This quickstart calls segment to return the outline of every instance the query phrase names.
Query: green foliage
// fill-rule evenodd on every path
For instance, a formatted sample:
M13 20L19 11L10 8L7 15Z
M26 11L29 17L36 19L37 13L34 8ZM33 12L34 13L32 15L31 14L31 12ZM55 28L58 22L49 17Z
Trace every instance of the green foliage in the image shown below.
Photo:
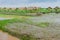
M4 30L4 26L8 23L17 22L15 19L9 20L11 19L7 20L0 20L0 29Z
M23 35L19 38L21 38L21 40L31 40L33 38L29 35Z
M39 22L35 23L35 22L30 21L26 23L30 24L40 27L44 27L42 28L47 27L49 26L49 23L47 22Z
M46 27L50 25L49 24L48 22L44 22L40 23L36 23L36 26L42 27Z
M36 9L38 8L32 9L28 9L26 8L22 10L18 8L17 8L13 10L12 8L6 9L8 8L0 8L0 14L6 14L11 15L9 14L14 15L27 15L29 13L40 13L44 14L49 13L60 13L60 8L58 7L53 8L49 7L47 8L40 8Z

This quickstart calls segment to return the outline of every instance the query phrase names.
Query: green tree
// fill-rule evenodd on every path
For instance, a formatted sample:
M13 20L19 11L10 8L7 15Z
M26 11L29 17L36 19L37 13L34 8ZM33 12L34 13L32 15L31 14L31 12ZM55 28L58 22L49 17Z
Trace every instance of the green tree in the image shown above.
M48 12L48 13L52 13L52 8L50 7L47 8Z
M55 13L60 13L60 9L57 5L54 9L55 11Z

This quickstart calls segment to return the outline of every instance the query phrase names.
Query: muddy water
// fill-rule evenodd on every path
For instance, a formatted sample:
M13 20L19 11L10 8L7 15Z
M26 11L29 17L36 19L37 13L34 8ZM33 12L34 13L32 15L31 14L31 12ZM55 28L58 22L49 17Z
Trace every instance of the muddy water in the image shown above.
M0 30L0 40L19 40L19 39L13 36L9 35L9 34L4 32Z

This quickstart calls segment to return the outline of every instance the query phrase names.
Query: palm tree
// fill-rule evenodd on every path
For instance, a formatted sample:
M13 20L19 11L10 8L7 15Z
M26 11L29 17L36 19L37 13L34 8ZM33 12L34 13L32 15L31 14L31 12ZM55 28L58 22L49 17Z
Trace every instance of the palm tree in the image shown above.
M24 7L24 10L27 10L27 7Z
M3 10L6 11L6 7L4 7Z
M2 9L3 8L0 8L0 13Z
M8 8L7 11L10 12L11 12L12 8Z
M49 7L47 9L49 13L52 13L52 9L53 8Z
M16 11L20 8L16 8L15 11Z
M27 7L24 8L25 12L26 14L27 12Z
M43 14L45 14L45 12L41 12L43 11L41 9L43 8L39 7L37 9L37 14L35 15L39 16Z
M57 5L54 9L56 13L59 13L60 12L59 8L60 9Z
M32 7L32 13L37 13L37 7Z
M2 8L5 9L6 9L6 7Z

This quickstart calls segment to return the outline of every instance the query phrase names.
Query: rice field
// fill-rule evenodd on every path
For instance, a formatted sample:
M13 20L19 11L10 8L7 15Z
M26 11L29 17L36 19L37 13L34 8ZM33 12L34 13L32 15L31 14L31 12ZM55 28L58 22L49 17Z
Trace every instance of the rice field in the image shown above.
M60 28L60 14L45 14L41 16L24 16L10 15L6 15L0 14L1 15L0 18L1 18L0 23L0 30L1 30L8 33L8 34L16 37L21 40L50 40L54 39L55 40L59 40L60 38L60 30L59 32Z

